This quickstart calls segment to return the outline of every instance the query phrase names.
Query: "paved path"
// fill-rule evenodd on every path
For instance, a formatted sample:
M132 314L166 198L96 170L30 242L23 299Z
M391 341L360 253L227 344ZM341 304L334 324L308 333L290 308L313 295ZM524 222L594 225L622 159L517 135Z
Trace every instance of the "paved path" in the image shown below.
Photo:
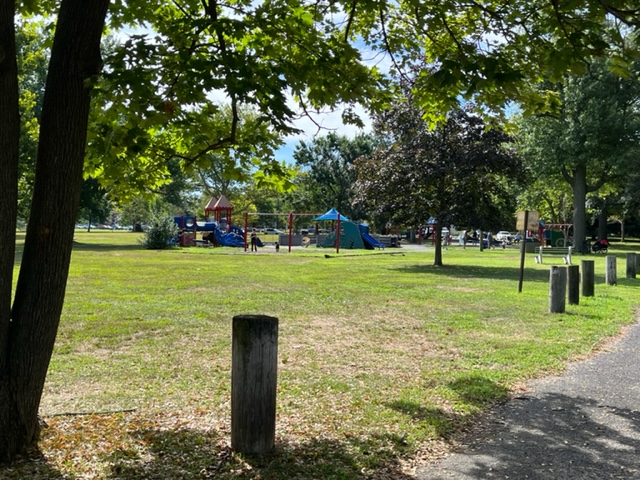
M640 479L640 323L628 329L623 337L611 344L607 350L587 361L573 364L564 375L533 382L531 391L495 409L490 417L488 429L460 452L421 469L418 473L419 480L469 479Z

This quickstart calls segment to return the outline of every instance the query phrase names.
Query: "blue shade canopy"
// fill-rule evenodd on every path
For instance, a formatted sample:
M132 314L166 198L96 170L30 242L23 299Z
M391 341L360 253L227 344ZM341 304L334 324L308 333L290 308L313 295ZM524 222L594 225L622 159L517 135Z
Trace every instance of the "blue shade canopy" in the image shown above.
M315 221L328 220L338 220L338 215L339 215L340 221L348 221L350 220L342 215L341 214L340 216L336 210L332 208L332 209L327 212L324 214L314 219Z

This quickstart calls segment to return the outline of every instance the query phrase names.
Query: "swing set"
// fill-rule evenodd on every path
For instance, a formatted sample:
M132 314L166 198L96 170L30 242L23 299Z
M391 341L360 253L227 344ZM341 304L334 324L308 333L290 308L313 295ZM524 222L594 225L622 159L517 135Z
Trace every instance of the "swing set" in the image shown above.
M297 216L317 216L316 214L308 213L253 213L246 212L244 222L244 233L245 253L248 247L247 238L249 226L249 216L268 217L288 217L288 251L291 252L292 243L293 225L294 218Z

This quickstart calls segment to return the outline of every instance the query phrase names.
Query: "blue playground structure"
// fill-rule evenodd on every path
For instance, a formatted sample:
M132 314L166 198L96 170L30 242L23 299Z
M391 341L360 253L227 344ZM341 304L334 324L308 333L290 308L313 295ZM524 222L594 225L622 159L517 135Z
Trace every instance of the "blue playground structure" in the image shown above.
M175 216L174 221L182 233L193 233L193 240L195 240L195 236L197 232L209 232L213 233L216 244L220 246L237 247L244 248L244 234L243 230L235 226L231 226L230 232L224 232L216 222L198 222L195 216ZM186 242L179 243L184 246Z
M386 247L369 234L369 226L365 224L356 224L348 220L340 222L340 248L347 249L382 249ZM320 247L335 247L336 241L336 232L332 232L323 243L318 245Z
M371 236L369 232L369 226L365 224L360 224L358 227L364 244L366 249L382 249L386 246L381 243Z

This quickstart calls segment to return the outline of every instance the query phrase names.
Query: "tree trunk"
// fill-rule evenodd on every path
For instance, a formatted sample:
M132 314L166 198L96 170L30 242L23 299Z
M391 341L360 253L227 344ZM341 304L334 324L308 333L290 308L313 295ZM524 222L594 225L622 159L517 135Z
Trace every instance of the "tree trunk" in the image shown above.
M3 451L17 449L9 433L18 414L9 401L8 379L8 357L4 354L8 351L11 317L11 303L14 263L15 259L15 242L18 189L18 172L20 125L18 97L18 85L14 20L15 12L15 0L0 0L0 216L0 397L0 450L0 460L4 459Z
M580 165L576 167L573 184L574 204L573 224L574 238L574 246L577 251L584 254L589 253L586 244L586 192L587 188L586 177L586 166Z
M441 237L442 227L439 223L435 225L435 249L434 262L434 266L443 266L442 255L442 244Z
M0 349L0 391L5 396L0 401L0 460L11 460L21 450L36 441L38 430L38 409L62 311L81 187L91 90L91 77L98 73L101 65L100 42L109 0L63 0L59 12L43 104L33 200L21 266L11 317L11 325L7 342Z
M599 213L598 230L598 240L607 239L607 222L608 218L607 205L605 201L601 208Z

